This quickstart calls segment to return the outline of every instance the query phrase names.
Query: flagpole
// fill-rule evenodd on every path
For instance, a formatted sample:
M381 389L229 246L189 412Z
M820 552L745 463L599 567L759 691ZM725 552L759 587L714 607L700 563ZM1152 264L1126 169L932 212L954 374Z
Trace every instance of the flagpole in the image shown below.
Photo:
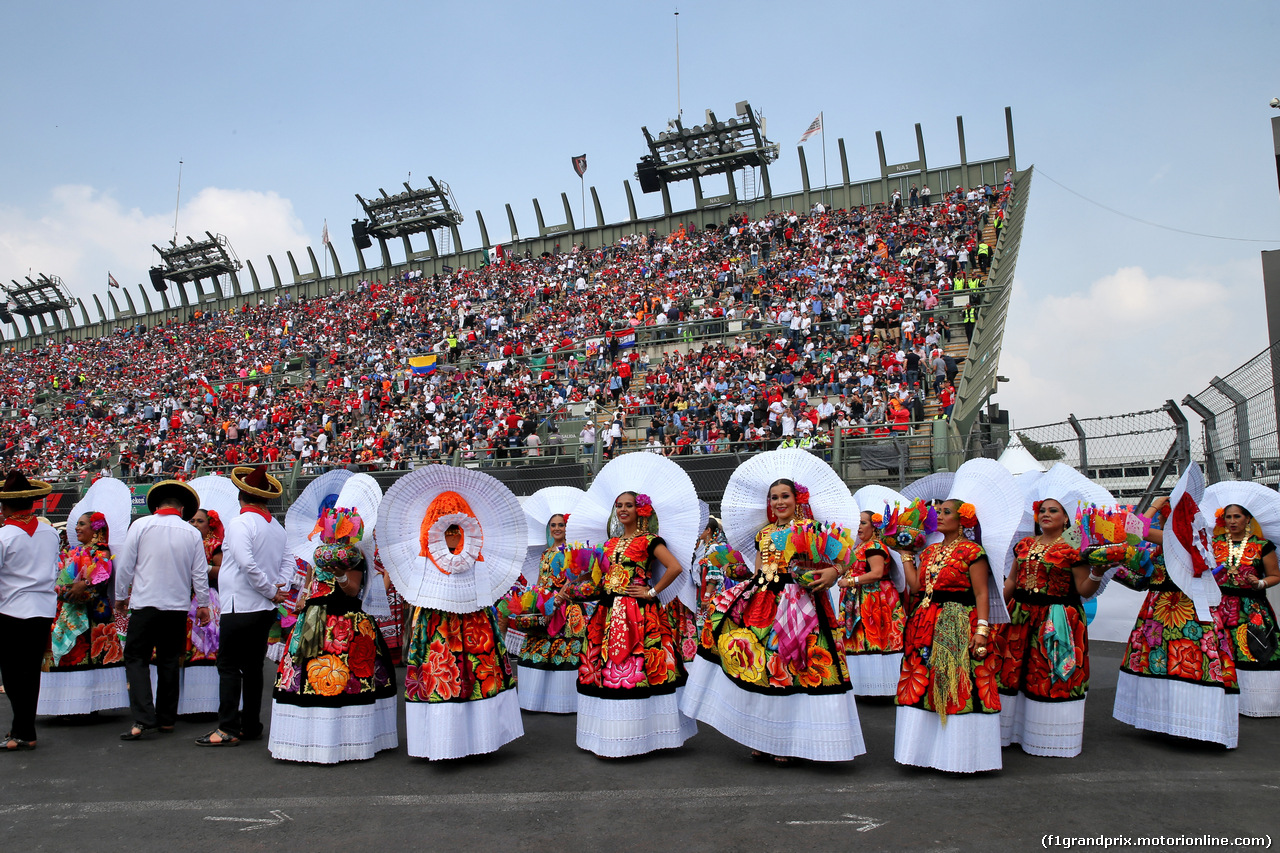
M823 163L824 169L824 189L823 196L825 202L829 184L827 174L827 157L825 145L825 115L820 110L820 118L822 130Z
M583 243L583 247L586 248L586 243L585 232L587 228L585 213L585 179L584 175L580 175L581 203L582 226L584 232Z
M329 252L328 251L328 242L327 219L325 217L323 229L324 237L322 249L322 253L324 256L324 268L323 277L327 279L327 264Z

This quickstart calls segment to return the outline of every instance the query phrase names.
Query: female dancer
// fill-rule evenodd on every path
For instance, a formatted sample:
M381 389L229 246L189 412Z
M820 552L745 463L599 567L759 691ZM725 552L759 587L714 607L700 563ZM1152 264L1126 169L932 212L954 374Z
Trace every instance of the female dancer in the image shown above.
M777 478L764 489L766 524L755 533L755 574L719 597L703 628L699 650L682 703L684 711L751 749L753 757L788 766L795 757L821 761L848 761L865 752L857 710L828 590L845 567L814 564L810 550L799 543L815 535L809 489L789 478ZM725 510L731 543L739 540L736 524L750 517L736 509L740 484L752 484L761 473L783 469L802 471L812 479L828 474L827 482L815 482L813 487L833 496L839 511L857 518L853 498L832 470L803 451L786 450L760 456L737 469L725 494Z
M994 628L993 642L997 659L1001 702L1002 746L1018 743L1031 755L1069 757L1079 754L1082 746L1085 696L1088 688L1089 666L1086 619L1080 591L1096 591L1078 551L1061 538L1070 524L1066 505L1074 507L1077 501L1043 496L1035 502L1036 535L1023 538L1015 545L1013 570L1003 586L1011 621Z
M567 522L565 513L556 513L550 517L544 530L548 546L539 559L538 572L534 587L542 593L554 596L557 612L550 617L536 610L510 616L509 625L527 634L521 647L517 666L520 706L523 710L556 713L575 713L577 706L577 672L586 632L587 621L582 604L571 600L562 588L565 583L565 533Z
M50 647L45 656L38 709L41 715L87 714L97 711L129 706L123 663L123 650L114 626L112 593L114 573L107 520L100 512L82 514L75 522L74 531L78 544L63 553L56 584L57 612L52 628Z
M527 551L527 535L518 500L501 482L477 470L426 465L399 479L388 491L379 508L377 532L382 559L398 591L415 606L405 636L405 688L408 753L412 756L438 760L492 752L524 734L514 678L492 604L513 585Z
M1266 596L1268 589L1280 583L1280 568L1274 543L1264 536L1273 532L1280 517L1280 496L1266 487L1246 482L1224 482L1206 488L1206 504L1231 501L1218 510L1218 531L1212 543L1217 570L1215 576L1222 593L1222 600L1215 612L1231 647L1240 689L1239 714L1255 717L1280 716L1280 650L1276 614ZM1268 523L1259 536L1251 528L1265 519Z
M1207 605L1200 607L1184 587L1201 594L1184 562L1176 553L1176 534L1161 527L1168 512L1169 498L1159 496L1142 516L1152 523L1146 540L1159 547L1115 545L1084 549L1088 562L1095 567L1116 566L1104 576L1091 569L1091 581L1101 582L1105 577L1147 594L1124 652L1118 677L1113 715L1116 719L1142 729L1235 747L1238 740L1239 687L1230 641ZM1174 494L1185 493L1186 479L1199 468L1192 464Z
M278 668L274 691L269 747L273 758L327 764L372 758L376 752L397 747L395 666L374 620L362 610L360 592L368 574L366 559L356 546L363 536L363 520L353 509L327 509L319 522L321 545L315 549L313 569L309 573L294 623Z
M859 516L858 541L853 564L839 579L841 616L845 652L854 694L861 696L895 696L902 663L903 631L906 618L905 606L890 574L891 559L890 548L876 522L877 515L864 509Z
M217 594L217 579L223 556L222 545L225 530L218 511L210 508L201 508L194 514L190 523L201 533L208 565L210 622L202 627L196 617L196 603L194 597L188 614L186 650L182 660L182 675L179 714L214 712L218 711L219 685L216 666L219 641L219 628L220 609Z
M595 599L597 605L587 626L586 642L578 672L579 711L577 745L605 758L641 754L657 749L678 747L697 730L693 722L678 711L674 692L686 681L685 667L677 645L678 631L670 612L658 597L680 577L682 569L664 540L658 536L659 520L649 495L627 490L615 498L610 528L619 531L604 546L609 568L596 589L582 588L575 592ZM649 569L651 562L661 566L661 575L651 584Z
M964 463L955 475L948 497L937 509L937 532L942 540L924 548L917 559L903 558L907 585L918 598L905 626L903 665L896 697L895 758L899 763L969 773L1001 768L998 665L991 652L991 624L1009 620L1000 591L1006 574L1006 557L1023 514L1022 497L1012 475L995 460L975 459Z

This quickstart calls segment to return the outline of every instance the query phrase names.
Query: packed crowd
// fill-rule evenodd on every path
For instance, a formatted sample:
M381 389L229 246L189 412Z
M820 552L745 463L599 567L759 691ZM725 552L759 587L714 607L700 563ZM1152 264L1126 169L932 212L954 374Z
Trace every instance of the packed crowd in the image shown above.
M646 443L661 453L713 451L731 442L812 442L836 428L888 434L923 420L926 393L948 412L959 366L943 349L955 331L942 311L960 290L979 287L992 253L981 234L989 220L999 228L1012 184L956 190L935 203L841 210L731 217L717 228L626 236L608 247L502 258L499 263L432 276L413 270L390 282L365 281L357 289L305 300L286 295L228 310L196 310L184 321L135 326L111 336L0 353L0 406L18 412L0 425L0 450L7 464L57 480L118 465L123 476L144 479L182 478L211 465L303 462L311 470L354 463L377 468L460 452L467 458L496 459L552 453L563 443L594 444L595 435L562 436L556 426L576 403L613 412L621 427L629 414L652 415ZM652 359L630 334L671 347ZM700 345L694 334L725 333L731 321L740 333ZM408 359L435 353L437 364L415 371ZM966 327L975 319L977 293L962 313Z

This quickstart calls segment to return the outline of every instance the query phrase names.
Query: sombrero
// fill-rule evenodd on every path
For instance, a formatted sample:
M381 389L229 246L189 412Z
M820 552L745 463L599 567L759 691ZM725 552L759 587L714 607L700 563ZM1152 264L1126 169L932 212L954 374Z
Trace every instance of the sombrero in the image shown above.
M255 497L267 500L278 498L283 494L283 487L279 480L267 473L266 465L260 465L256 467L243 466L234 468L231 474L231 480L239 490Z
M0 502L14 500L33 499L42 497L49 494L52 490L52 486L47 482L27 478L20 470L12 470L8 474L0 491Z
M156 513L158 504L162 501L175 498L181 501L183 506L182 517L184 521L190 521L200 506L200 497L187 483L176 480L166 480L152 486L147 494L146 499L148 510L152 513Z

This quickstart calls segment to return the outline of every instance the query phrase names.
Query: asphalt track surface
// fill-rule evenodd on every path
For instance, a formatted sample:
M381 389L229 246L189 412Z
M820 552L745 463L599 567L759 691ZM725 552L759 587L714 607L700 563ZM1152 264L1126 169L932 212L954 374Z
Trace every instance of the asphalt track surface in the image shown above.
M1073 759L1036 758L1008 747L1002 771L965 777L906 767L892 761L894 709L889 699L858 701L868 753L853 762L831 765L804 763L785 769L750 761L747 750L705 725L682 749L609 762L575 748L573 716L524 714L525 736L489 756L435 763L406 756L401 708L401 747L367 761L320 767L274 761L262 741L220 750L198 749L192 739L214 727L213 717L182 718L174 735L152 735L147 742L120 742L130 721L126 710L75 720L39 719L39 749L0 756L0 850L108 851L371 850L499 850L824 851L828 850L991 851L1042 849L1043 836L1268 836L1280 844L1280 719L1241 719L1238 750L1136 731L1110 717L1121 645L1097 642L1094 646L1083 754ZM1165 845L1129 849L1206 849Z

